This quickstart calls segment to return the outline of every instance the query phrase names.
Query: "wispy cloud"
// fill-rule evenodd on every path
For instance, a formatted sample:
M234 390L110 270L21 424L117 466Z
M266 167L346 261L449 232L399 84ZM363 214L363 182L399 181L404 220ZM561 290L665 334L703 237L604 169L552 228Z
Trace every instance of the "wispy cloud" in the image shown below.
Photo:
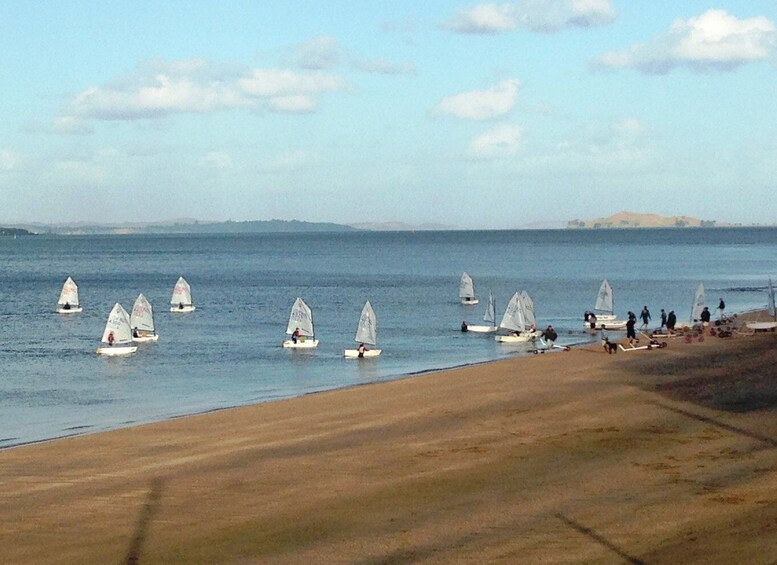
M13 150L7 149L0 149L0 171L11 171L15 169L19 166L21 162L21 158L19 154Z
M520 85L519 81L511 79L499 83L487 90L467 92L444 98L432 111L436 114L450 115L458 118L472 120L487 120L501 117L507 114L513 107Z
M519 126L508 124L500 124L475 137L471 142L469 148L469 152L471 156L482 159L490 159L510 156L515 154L519 149L522 136L522 130Z
M411 62L396 63L383 59L354 59L351 64L354 69L369 73L389 75L406 75L411 76L416 74L416 70L415 65Z
M555 32L572 27L585 28L607 24L615 19L616 14L610 0L522 0L517 2L505 3L481 3L469 8L459 8L451 19L443 23L442 27L456 33L481 34L492 34L514 30L520 28L535 32Z
M672 23L667 33L647 43L636 44L624 50L605 53L595 61L596 66L614 68L633 68L647 74L664 74L678 67L686 67L695 71L732 70L748 62L766 60L777 54L777 28L767 17L758 17L739 19L725 11L712 9L698 16L687 20L679 19Z
M314 70L327 70L335 68L341 63L343 56L343 51L338 42L335 38L328 36L320 36L293 46L285 59L292 64L303 69Z

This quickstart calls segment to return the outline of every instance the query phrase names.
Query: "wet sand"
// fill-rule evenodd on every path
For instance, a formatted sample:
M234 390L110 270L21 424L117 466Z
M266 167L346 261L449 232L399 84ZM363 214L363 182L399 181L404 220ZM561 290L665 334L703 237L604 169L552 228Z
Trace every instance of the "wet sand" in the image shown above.
M598 346L494 363L114 431L0 451L0 563L458 563L591 563L771 563L777 554L777 333L746 337L668 340L668 348L608 355Z

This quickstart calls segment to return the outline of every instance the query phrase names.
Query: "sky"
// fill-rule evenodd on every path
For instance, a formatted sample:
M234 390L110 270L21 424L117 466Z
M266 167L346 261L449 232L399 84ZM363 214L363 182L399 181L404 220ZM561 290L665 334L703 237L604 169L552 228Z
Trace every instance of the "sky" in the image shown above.
M188 217L202 221L291 220L346 223L375 222L435 223L463 228L496 229L564 226L568 220L600 218L621 211L690 216L722 222L776 224L777 216L777 0L522 0L493 3L445 1L290 0L172 1L0 1L0 223L156 222Z

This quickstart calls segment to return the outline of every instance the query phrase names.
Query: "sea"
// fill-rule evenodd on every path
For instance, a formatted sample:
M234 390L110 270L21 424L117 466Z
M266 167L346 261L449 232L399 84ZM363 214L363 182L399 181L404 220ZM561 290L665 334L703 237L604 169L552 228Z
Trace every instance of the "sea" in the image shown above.
M495 296L498 319L512 294L525 289L533 299L540 328L552 323L560 335L557 343L572 346L600 339L581 330L584 311L592 309L601 281L606 277L613 287L618 317L647 305L657 327L660 309L675 310L679 321L688 320L696 287L703 282L712 312L722 297L730 314L766 307L768 278L777 276L777 228L701 228L685 229L463 231L290 233L219 235L26 236L0 238L0 448L130 426L236 406L266 402L489 361L535 354L531 345L501 345L488 335L460 332L461 322L482 323L489 289ZM138 353L121 359L95 355L109 312L117 301L129 312L138 293L143 293L153 306L159 342L140 344ZM311 306L319 348L307 352L281 348L292 303L299 296ZM354 337L361 309L368 299L376 312L379 358L346 361L342 350L355 347ZM64 315L54 313L61 286L69 275L78 283L82 314ZM196 310L188 315L169 312L173 287L180 275L190 283ZM457 296L462 271L472 275L480 305L462 306Z

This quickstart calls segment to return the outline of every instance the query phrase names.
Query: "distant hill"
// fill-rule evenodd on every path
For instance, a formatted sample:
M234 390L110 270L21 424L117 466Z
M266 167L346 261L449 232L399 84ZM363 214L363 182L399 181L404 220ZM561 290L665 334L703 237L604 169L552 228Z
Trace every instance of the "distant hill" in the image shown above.
M91 235L114 234L191 234L242 233L276 233L299 232L332 232L355 231L355 228L342 224L278 220L254 221L200 222L190 219L156 223L92 224L83 223L50 225L46 224L31 224L23 227L37 233L59 235Z
M401 222L374 222L372 223L363 223L349 224L349 226L357 230L380 231L433 231L454 230L458 229L457 227L440 224L427 223L421 224L409 224Z
M0 227L0 236L12 236L31 235L35 235L35 234L25 229L20 228Z
M733 224L719 223L713 220L702 220L687 216L662 216L654 214L644 214L622 211L608 217L584 221L578 219L568 222L567 228L574 229L588 228L599 229L622 228L674 228L697 227L729 227Z

